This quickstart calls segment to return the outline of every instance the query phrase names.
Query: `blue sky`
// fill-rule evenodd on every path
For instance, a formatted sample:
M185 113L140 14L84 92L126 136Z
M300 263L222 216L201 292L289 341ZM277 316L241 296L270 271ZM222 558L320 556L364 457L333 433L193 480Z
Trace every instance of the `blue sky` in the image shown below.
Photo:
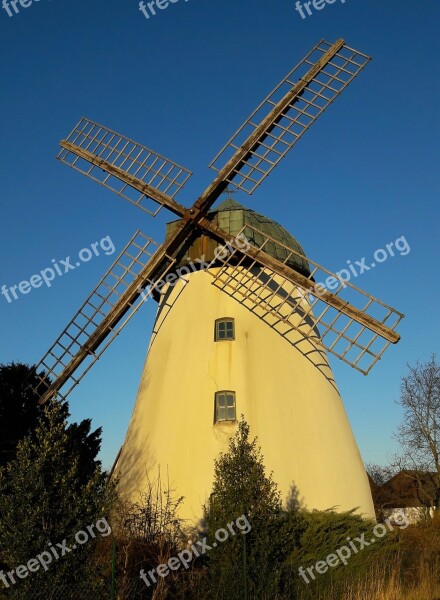
M111 193L54 160L59 144L83 114L128 136L195 171L193 177L178 199L188 206L213 178L207 166L217 151L272 88L321 37L331 42L343 36L349 45L372 56L373 60L254 195L236 194L235 200L282 223L303 244L309 257L336 271L349 260L356 261L404 235L412 250L405 256L397 255L355 281L359 286L407 315L399 329L403 341L391 348L367 378L332 358L332 365L364 460L382 463L394 448L392 437L402 415L395 402L406 365L439 350L438 275L439 114L440 94L438 73L440 5L437 0L414 2L351 0L335 3L303 20L295 9L294 0L181 0L147 21L135 1L38 0L12 17L0 10L1 76L1 252L0 285L15 285L43 269L109 235L119 252L138 227L158 241L163 239L166 215L154 220ZM92 417L95 425L104 429L102 458L108 468L122 443L132 410L156 307L152 301L143 308L70 398L73 419ZM74 271L10 303L0 295L0 361L38 362L114 259L103 254Z

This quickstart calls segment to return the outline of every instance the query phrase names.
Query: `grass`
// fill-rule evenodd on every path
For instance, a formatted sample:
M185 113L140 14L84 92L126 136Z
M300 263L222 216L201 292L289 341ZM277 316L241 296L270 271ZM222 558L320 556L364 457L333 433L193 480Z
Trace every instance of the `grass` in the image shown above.
M421 561L417 575L417 580L412 584L404 584L399 575L399 564L395 564L395 569L390 573L389 568L381 567L372 569L364 579L358 583L348 582L344 583L342 588L330 586L323 594L313 595L314 600L440 600L440 588L439 573L425 565ZM296 600L310 600L310 595L306 592L300 592Z

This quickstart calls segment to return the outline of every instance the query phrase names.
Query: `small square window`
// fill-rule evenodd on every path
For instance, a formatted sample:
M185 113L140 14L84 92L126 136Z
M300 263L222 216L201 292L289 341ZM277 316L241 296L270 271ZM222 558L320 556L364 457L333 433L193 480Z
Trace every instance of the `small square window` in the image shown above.
M231 340L235 340L235 326L234 319L230 318L226 318L224 319L220 319L216 320L215 325L215 341Z
M220 391L215 394L215 423L229 421L236 421L236 401L235 392L229 391Z

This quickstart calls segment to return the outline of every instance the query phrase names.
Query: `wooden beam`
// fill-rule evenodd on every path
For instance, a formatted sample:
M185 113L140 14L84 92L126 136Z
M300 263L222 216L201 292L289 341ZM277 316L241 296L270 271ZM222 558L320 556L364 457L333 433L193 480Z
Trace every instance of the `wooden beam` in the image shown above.
M188 209L173 200L170 196L147 184L125 171L109 163L103 159L84 149L66 140L62 140L59 146L85 160L91 164L103 170L131 186L144 194L158 203L166 207L172 212L182 218Z

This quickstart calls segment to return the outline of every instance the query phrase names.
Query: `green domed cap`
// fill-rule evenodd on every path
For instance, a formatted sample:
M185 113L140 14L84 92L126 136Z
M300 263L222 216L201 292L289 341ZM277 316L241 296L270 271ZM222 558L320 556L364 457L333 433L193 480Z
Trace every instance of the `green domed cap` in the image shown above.
M264 238L252 229L252 227L299 253L302 257L293 255L287 260L286 264L292 268L307 276L311 274L304 250L297 240L283 227L274 221L256 212L241 205L230 197L210 211L210 215L215 215L218 222L218 226L233 236L237 235L244 227L248 225L244 231L245 235L252 245L260 247L264 241ZM267 253L281 262L285 262L289 253L284 247L272 242L268 242L264 248Z
M244 228L244 234L252 245L259 247L264 243L266 235L273 239L265 244L264 249L269 255L308 277L311 272L303 249L294 237L284 228L274 221L243 206L231 198L228 198L208 213L207 218L235 238ZM207 232L194 238L190 246L185 252L184 256L180 256L177 261L176 266L184 265L203 256L208 261L214 260L214 252L218 245L218 241L212 238ZM167 224L166 239L170 237L180 225L182 221L174 221ZM284 246L290 248L299 254L289 256L289 252ZM283 246L276 242L280 242Z

